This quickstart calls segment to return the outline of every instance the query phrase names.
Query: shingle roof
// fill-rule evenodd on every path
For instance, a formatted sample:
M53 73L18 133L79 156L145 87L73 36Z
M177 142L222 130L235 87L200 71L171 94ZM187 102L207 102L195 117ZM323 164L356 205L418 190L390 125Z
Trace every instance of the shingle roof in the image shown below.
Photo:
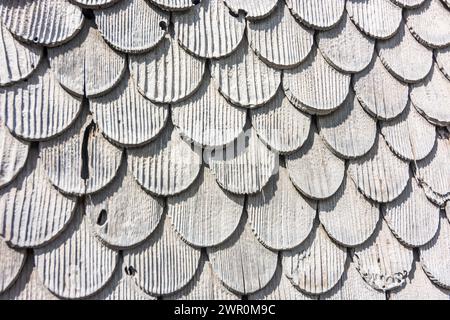
M0 2L0 299L370 299L450 299L450 5L448 0L200 0L15 0Z

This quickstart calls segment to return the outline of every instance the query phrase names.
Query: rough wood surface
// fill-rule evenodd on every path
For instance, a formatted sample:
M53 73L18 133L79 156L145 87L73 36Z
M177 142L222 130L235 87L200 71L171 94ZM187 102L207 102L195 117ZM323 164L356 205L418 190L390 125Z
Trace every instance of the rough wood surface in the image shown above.
M338 24L331 30L318 33L317 39L318 41L318 46L326 60L334 67L340 71L353 73L360 72L368 66L372 59L374 53L375 41L360 32L350 19L346 13Z
M436 62L438 65L441 71L447 78L450 82L450 46L446 48L440 49L436 51Z
M333 195L338 189L344 179L345 169L345 162L333 154L328 148L315 130L311 130L309 138L303 146L297 151L286 156L286 162L288 171L293 184L304 194L308 197L315 199L324 199Z
M372 37L379 39L387 39L393 36L397 32L402 20L402 9L388 0L348 0L346 3L346 8L350 17L354 22L363 32Z
M244 11L247 19L261 19L267 17L276 8L278 0L251 0L247 1L235 0L224 0L225 4L232 10L234 14L239 14L239 11Z
M155 198L147 193L140 187L127 167L127 165L123 164L109 187L87 197L86 215L90 223L91 229L100 240L113 247L118 248L124 248L133 246L140 243L150 236L157 226L163 213L164 204L162 200Z
M9 131L4 124L0 120L0 188L11 182L19 173L24 167L28 157L29 149L29 143L20 140L14 137Z
M181 236L188 243L198 247L207 247L214 246L226 240L234 232L238 225L243 211L244 203L244 197L232 194L220 188L209 168L204 167L199 176L191 187L187 190L173 197L169 197L167 201L168 207L168 214L175 229Z
M450 45L450 10L447 9L441 1L431 0L426 0L423 5L415 9L408 10L406 13L406 22L412 33L418 41L432 48L441 48Z
M155 104L140 94L132 78L127 74L116 88L111 92L98 98L94 98L90 99L90 108L95 122L106 136L113 141L124 146L136 146L145 144L156 137L163 129L168 119L169 109L168 105Z
M41 47L22 43L14 38L12 34L6 29L3 24L0 24L0 86L10 85L10 84L28 77L37 67L41 59L43 51Z
M192 7L196 4L195 1L189 0L150 0L150 3L151 2L165 10L174 11L182 10L186 10Z
M345 0L286 0L286 4L292 11L295 17L308 26L317 29L328 29L336 25L341 18L343 14L345 6Z
M180 44L190 52L198 56L206 58L219 58L228 55L236 49L244 36L245 26L245 19L242 14L236 17L232 16L222 0L203 0L191 10L185 13L174 15L175 30Z
M25 167L14 181L6 187L0 190L0 235L11 244L18 247L33 247L40 246L52 240L64 229L71 219L75 209L76 201L75 197L67 197L58 192L48 180L45 174L42 162L38 157L38 149L32 149L29 158Z
M169 14L149 5L146 0L122 0L114 6L94 11L96 23L100 32L108 43L115 48L120 51L131 53L137 53L147 51L155 47L163 38L167 31L161 27L161 25L168 26L169 18ZM132 24L133 32L129 29Z
M205 69L205 61L188 53L180 46L176 40L168 36L154 49L147 53L132 55L129 56L130 64L129 62L130 71L140 92L144 94L150 100L161 103L175 103L185 99L191 95L200 85L204 75Z
M288 8L283 2L279 1L275 11L268 17L262 20L250 21L248 23L247 35L249 43L251 47L259 58L268 64L278 68L283 68L294 67L302 63L312 49L313 45L313 31L304 27L294 19Z
M398 32L391 38L387 40L378 42L377 47L380 59L383 64L395 77L404 82L413 83L417 82L425 78L431 70L433 63L433 52L419 43L411 34L405 23L402 22Z
M338 109L329 115L317 117L317 122L320 129L320 134L324 141L331 149L335 154L343 158L354 158L359 157L365 154L371 149L375 142L377 133L376 121L364 111L354 93L351 92L344 103Z
M414 8L419 6L425 2L425 0L389 0L392 2L397 5L401 7L411 9L409 8ZM448 0L443 0L446 1Z
M100 243L89 229L87 219L83 214L83 212L80 205L75 213L73 220L65 231L56 239L45 246L35 249L35 261L38 271L39 277L46 287L55 294L63 298L84 298L100 290L111 278L115 270L118 258L118 253L108 248Z
M210 150L205 150L204 158L209 164L211 169L215 176L218 183L225 189L234 193L241 194L250 194L258 192L266 185L278 166L278 155L266 147L259 139L254 129L250 129L241 134L236 142L236 145L232 144L222 149L213 149L210 155Z
M345 248L334 243L328 236L322 226L317 222L308 239L295 249L282 252L282 258L283 272L295 287L306 293L315 295L322 294L332 289L339 281L345 270L345 266L347 258L347 252Z
M393 233L403 244L413 247L418 247L423 245L430 241L435 235L439 227L439 207L431 203L427 198L423 190L420 188L415 179L412 179L400 197L385 205L382 210L385 220Z
M107 7L112 5L122 0L68 0L79 6L83 8L97 9Z
M124 261L129 270L135 270L134 274L134 278L139 287L149 294L154 295L167 295L179 290L192 280L198 267L201 254L200 250L190 246L183 241L174 230L167 216L164 216L158 227L150 239L138 247L128 250L124 252Z
M9 87L0 87L0 95L1 117L7 127L16 135L25 139L32 140L41 140L51 138L67 129L73 123L80 111L82 103L81 99L73 97L63 89L50 69L47 61L43 61L29 78L21 81Z
M353 86L357 97L361 104L370 114L379 119L384 120L392 119L399 115L406 107L408 100L408 85L399 81L390 74L383 65L380 59L375 56L368 68L353 77Z
M359 190L366 196L375 201L383 203L390 202L399 196L406 187L410 177L409 170L409 163L396 157L390 150L387 145L382 136L378 135L376 143L372 149L365 155L359 158L350 161L348 169L348 173L356 184Z
M132 172L139 184L149 191L157 195L163 196L174 195L188 188L194 181L198 175L202 164L201 151L199 148L194 148L180 137L178 130L169 125L163 131L156 140L142 147L130 149L128 149L128 162Z
M314 49L305 61L299 66L293 69L285 70L283 80L283 88L287 97L297 107L309 113L316 114L327 114L338 108L345 100L348 94L350 85L350 75L341 73L328 64L318 49Z
M264 104L274 97L281 83L281 71L272 68L259 59L249 46L246 40L243 40L236 50L228 56L223 58L211 61L211 73L213 81L220 92L230 101L236 105L244 107L253 108Z
M208 74L199 87L198 89L191 97L184 101L172 105L172 121L175 126L179 128L181 134L187 137L197 144L209 147L217 147L228 144L234 140L243 130L246 120L246 110L235 106L231 104L221 95Z
M330 198L320 201L318 205L319 219L330 237L339 243L347 247L353 247L361 244L367 240L374 232L380 218L380 213L378 205L369 201L360 193L352 180L347 176L338 191Z
M412 249L406 248L399 243L392 233L383 219L378 228L369 241L354 250L354 261L359 272L365 281L375 289L385 291L397 288L404 284L408 275L412 268L413 262L413 253Z
M48 56L51 67L61 85L69 91L79 96L85 95L91 97L101 95L109 91L118 84L125 71L125 55L116 52L107 45L96 28L93 21L88 20L79 34L74 39L67 43L57 47L48 49Z
M12 248L0 237L0 257L1 255L0 264L0 293L4 292L7 289L12 285L19 275L25 262L26 258L26 251L18 250Z
M0 14L3 23L14 35L27 42L31 42L49 46L55 46L68 41L77 34L82 27L84 19L81 9L65 0L17 0L13 1L3 1L0 4Z
M389 146L395 154L404 159L413 161L425 158L432 150L435 144L436 136L436 128L422 117L416 110L409 101L405 110L397 117L391 120L381 122L381 133Z
M277 266L278 257L277 253L264 247L256 238L247 222L247 217L244 215L237 229L230 238L220 245L206 249L214 272L228 288L239 294L248 294L256 292L266 286L272 278L276 270Z
M307 140L311 126L311 116L302 112L295 108L285 96L281 88L274 98L266 104L264 106L250 110L250 115L253 128L255 129L260 139L271 147L279 152L286 153L292 152L300 148Z

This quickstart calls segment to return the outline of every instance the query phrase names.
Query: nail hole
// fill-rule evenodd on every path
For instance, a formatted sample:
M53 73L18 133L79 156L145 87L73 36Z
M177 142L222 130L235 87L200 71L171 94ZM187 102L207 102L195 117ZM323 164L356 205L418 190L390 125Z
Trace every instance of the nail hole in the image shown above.
M126 274L130 276L134 276L137 272L137 270L132 266L125 266L124 270Z
M38 37L34 37L33 40L34 42L38 42L39 38L38 40Z
M103 208L100 212L100 213L97 219L97 225L101 226L105 225L105 224L107 221L107 211L104 209Z
M165 21L161 21L160 20L159 25L162 30L166 30L167 28L167 23Z

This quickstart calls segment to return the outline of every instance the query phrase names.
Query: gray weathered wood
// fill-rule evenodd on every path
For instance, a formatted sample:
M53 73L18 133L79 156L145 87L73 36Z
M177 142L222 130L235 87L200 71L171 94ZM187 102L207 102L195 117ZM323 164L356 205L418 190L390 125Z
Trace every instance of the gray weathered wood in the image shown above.
M450 46L446 48L440 49L436 51L436 61L441 71L447 78L450 82Z
M207 251L211 264L214 271L225 285L233 291L239 294L248 294L256 292L266 286L272 278L276 270L277 266L278 257L277 253L268 249L258 242L247 221L247 217L244 216L235 232L228 240L221 244L207 249Z
M114 6L94 11L96 23L100 32L108 43L115 48L120 51L131 53L137 53L147 51L155 47L163 38L167 31L160 26L163 24L168 27L169 14L159 9L152 6L145 0L122 0ZM130 25L134 29L130 33Z
M324 141L331 149L337 155L344 158L354 158L359 157L365 154L371 149L375 142L377 133L376 121L364 111L354 93L351 92L342 106L329 115L317 117L317 122L320 129L320 134Z
M154 295L167 295L179 290L192 280L197 270L201 254L200 250L190 246L181 239L174 229L167 216L164 216L158 227L151 238L138 247L124 251L124 261L129 270L135 270L134 278L139 287L149 294Z
M286 4L292 11L295 17L308 26L313 28L322 30L331 28L338 23L343 14L345 6L345 0L286 0Z
M304 194L308 197L315 199L323 199L332 196L338 189L344 179L345 169L345 162L333 154L328 148L315 130L311 130L309 138L303 146L295 152L286 156L286 162L288 171L293 184Z
M340 71L345 72L359 72L366 68L372 60L375 46L375 41L360 32L350 19L346 13L338 24L332 29L328 31L320 32L317 37L318 41L318 46L326 60L334 67Z
M13 1L3 1L0 4L0 14L3 23L14 35L27 42L31 42L49 46L55 46L68 41L75 36L82 27L84 19L81 9L65 0L17 0Z
M289 10L282 1L279 1L275 11L268 17L262 20L250 21L248 23L247 35L249 43L251 47L259 58L268 64L278 68L294 67L302 63L312 49L313 43L313 31L304 27L294 19Z
M319 209L319 219L330 237L342 245L349 247L353 247L361 244L367 240L374 232L380 218L380 213L378 205L367 200L357 189L353 181L347 176L342 185L336 193L329 199L319 201L318 207Z
M201 151L199 148L194 148L180 137L179 131L168 124L155 141L141 147L137 148L128 149L128 162L132 172L139 184L152 193L163 196L173 195L185 190L192 184L198 175L202 164Z
M243 130L246 120L246 110L235 106L230 103L221 95L208 74L206 76L199 88L190 98L178 103L172 104L172 121L175 126L179 128L181 134L188 138L197 144L212 147L218 147L229 143L236 139Z
M79 6L84 8L97 9L107 7L113 5L118 2L123 0L68 0Z
M62 88L49 66L47 61L43 61L29 78L21 81L9 87L0 87L0 95L1 117L7 127L16 135L25 139L32 140L42 140L51 138L67 129L74 122L80 111L82 103L80 98L73 97Z
M150 0L151 3L153 3L161 8L165 10L171 11L186 10L194 6L195 5L195 1L189 0Z
M163 129L168 119L169 109L168 105L155 104L140 94L132 78L127 74L116 88L109 93L100 97L90 99L90 108L95 122L106 136L113 141L124 146L132 146L143 145L156 137Z
M1 255L0 264L0 293L1 293L8 289L18 277L21 271L26 259L26 251L22 250L17 250L12 248L0 237L0 257Z
M328 64L318 49L314 49L305 61L299 66L293 69L285 70L283 80L283 88L287 97L297 107L309 113L316 114L327 114L338 108L345 100L348 94L350 86L350 75L341 73Z
M390 0L390 1L399 6L408 9L417 7L424 3L425 0ZM448 0L443 0L446 1Z
M254 195L249 195L247 199L246 208L249 218L249 223L259 240L266 246L274 250L281 250L292 249L304 241L308 236L312 229L316 213L317 203L304 199L290 181L288 171L280 166L278 174L271 179L266 187L260 192Z
M185 13L174 15L175 30L180 44L190 52L198 56L206 58L219 58L228 55L236 49L244 36L245 26L245 19L243 15L236 17L229 14L229 10L225 5L223 0L203 0L191 10Z
M381 61L376 55L367 69L353 77L353 86L357 96L361 104L370 114L379 119L384 120L392 119L399 115L406 107L408 100L408 86L395 78L386 70Z
M276 7L278 0L250 0L246 1L236 0L224 0L225 4L231 9L234 14L239 14L239 11L245 11L247 19L261 19L266 17L271 14Z
M176 40L166 36L160 45L153 50L147 53L133 55L129 55L129 65L132 76L135 81L140 92L144 94L150 100L161 103L175 103L185 99L191 95L200 85L204 75L205 69L205 61L188 53L180 46Z

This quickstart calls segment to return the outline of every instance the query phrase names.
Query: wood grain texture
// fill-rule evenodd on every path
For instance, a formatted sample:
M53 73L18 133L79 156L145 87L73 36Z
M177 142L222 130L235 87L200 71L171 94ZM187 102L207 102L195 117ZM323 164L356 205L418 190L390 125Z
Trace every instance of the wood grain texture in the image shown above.
M381 291L374 289L366 283L358 272L354 263L349 263L346 270L336 286L330 291L320 296L320 300L340 300L344 301L349 300L353 301L356 300L386 300L386 295Z
M0 188L11 182L19 173L24 167L26 163L28 156L30 146L29 143L23 141L13 136L6 127L1 120L0 123Z
M390 1L399 6L403 8L408 8L406 9L414 8L419 6L425 2L425 0L390 0ZM443 0L446 1L448 0Z
M419 186L415 179L412 179L400 197L385 205L382 210L384 218L393 233L404 245L412 247L418 247L424 245L432 239L438 231L439 225L439 207L431 203L427 198L424 192Z
M3 24L0 24L0 86L8 85L28 77L37 67L42 57L43 50L39 46L22 43L14 38L12 34L6 29Z
M208 74L206 76L199 88L190 98L181 102L171 105L172 115L172 121L175 126L179 128L181 134L200 146L217 147L231 143L243 130L246 120L246 110L235 106L230 103L221 95Z
M236 50L228 56L215 60L211 60L211 73L213 81L220 92L230 101L236 105L249 108L253 108L264 104L274 97L281 83L281 71L274 69L270 67L260 60L249 46L246 40L243 40Z
M338 109L329 115L317 117L317 123L320 130L320 134L324 141L331 149L334 153L340 157L349 159L359 157L365 154L371 149L375 142L377 133L376 121L364 111L354 93L351 92L344 103Z
M305 61L299 66L293 69L285 70L283 80L283 88L287 97L297 107L311 114L327 114L338 108L345 100L348 94L350 85L350 75L341 73L329 65L323 57L319 50L314 49Z
M154 7L149 5L146 0L122 0L114 6L94 11L96 23L100 32L108 43L117 50L129 53L138 53L147 51L155 47L163 38L166 32L161 26L163 24L168 27L169 18L169 14ZM131 24L133 27L133 32L129 32Z
M340 71L354 73L359 72L366 68L370 63L374 54L375 42L374 40L361 33L353 23L346 13L344 16L336 26L330 30L318 33L317 39L319 48L325 59L334 67Z
M266 185L278 166L278 155L274 152L268 149L259 139L254 129L250 129L240 135L235 143L224 148L211 150L205 150L204 158L209 164L211 169L214 174L219 185L225 189L234 193L241 194L250 194L258 192Z
M180 44L184 48L195 55L206 58L219 58L228 55L236 49L244 36L245 26L245 20L243 14L236 17L232 16L222 0L203 0L191 10L185 13L174 15L175 30Z
M388 0L348 0L346 3L346 8L349 15L353 21L363 32L372 37L379 39L387 39L393 36L398 31L402 18L402 9Z
M331 28L338 23L343 14L345 6L345 0L286 0L286 4L292 11L295 17L301 21L301 22L310 27L321 30Z
M374 232L380 218L380 213L378 205L369 201L360 193L352 180L347 176L338 191L332 197L318 202L318 207L319 217L320 221L330 237L339 243L347 247L354 247L359 245L366 241Z
M304 241L312 230L315 217L317 204L313 201L309 201L303 198L291 183L287 169L280 167L278 174L273 177L262 191L254 195L249 195L247 199L246 208L249 218L249 224L261 243L274 250L283 250L292 249Z
M390 300L450 300L450 291L441 288L432 283L423 270L420 262L416 261L413 269L409 276L406 280L405 285L397 290L393 290L390 294Z
M436 50L436 62L438 65L442 73L450 80L450 47L445 48Z
M220 188L209 168L204 167L201 171L197 179L189 189L173 197L169 197L167 201L168 207L168 214L175 229L181 236L188 243L198 247L207 247L214 246L223 242L234 232L238 225L243 211L244 203L244 197L232 194Z
M413 265L413 253L412 249L407 248L401 245L390 231L385 221L381 220L376 232L372 235L371 239L364 244L354 250L354 261L360 274L367 283L375 289L385 291L397 288L404 284Z
M56 139L40 143L40 156L43 161L46 174L52 183L61 191L68 194L81 195L96 192L103 188L110 183L116 174L122 160L122 150L108 142L99 131L97 127L92 125L92 117L87 115L87 110L83 110L81 114L74 125L62 135ZM83 160L83 150L85 150L88 158Z
M337 285L344 271L347 258L347 252L345 248L334 243L328 236L322 226L317 222L312 232L306 241L296 248L292 250L282 252L282 260L283 272L295 287L303 292L316 295L325 293Z
M251 47L259 58L269 65L279 68L285 68L294 67L303 62L312 49L313 45L313 31L304 27L294 19L288 8L283 2L279 1L273 13L268 17L261 20L249 21L247 31L248 40Z
M83 298L93 294L100 290L112 278L118 259L118 253L101 244L91 232L88 226L87 218L83 214L83 209L79 205L73 219L69 226L58 238L47 245L34 250L35 256L35 261L38 271L39 277L45 286L52 292L62 298Z
M377 42L377 48L381 62L391 73L394 76L401 81L410 83L414 83L424 79L427 76L431 69L433 64L433 52L419 43L411 34L405 23L402 22L398 31L391 39Z
M189 0L150 0L150 3L151 2L163 9L169 11L187 10L195 5L195 1Z
M167 295L179 290L192 280L198 267L201 253L200 250L190 246L183 241L176 233L167 216L164 216L158 227L150 239L138 247L128 250L124 252L124 262L127 267L135 270L134 278L139 287L147 293L153 295Z
M52 240L66 227L73 215L76 203L76 198L72 197L67 197L58 192L48 180L45 174L42 162L38 157L38 149L32 149L29 158L25 167L14 181L6 187L0 190L0 235L9 243L17 247L33 247L40 246Z
M425 79L421 82L412 86L410 96L412 102L418 111L430 122L438 126L445 126L450 125L450 82L440 71L436 63L434 64L432 70Z
M436 130L435 126L431 124L419 114L409 101L405 110L397 117L391 120L381 122L381 132L391 150L398 156L404 159L412 161L416 160L420 160L426 157L432 150L435 144L436 136Z
M0 95L1 117L5 124L15 135L28 140L42 140L51 138L67 129L74 122L80 111L82 103L81 99L73 97L63 89L50 69L47 61L42 61L30 78L21 81L9 87L0 87Z
M0 237L0 257L1 255L0 264L0 293L1 293L8 289L18 277L20 273L25 262L26 256L26 251L18 250L12 248Z
M90 99L90 108L95 122L106 136L113 141L124 146L137 146L142 145L154 139L163 129L167 122L169 113L169 108L167 105L155 104L140 94L132 78L127 74L113 91L97 98Z
M79 6L83 8L95 9L104 8L112 5L122 0L68 0Z
M247 1L235 0L224 0L224 2L228 8L230 8L234 14L239 15L241 10L244 12L247 19L262 19L266 17L272 13L275 9L277 5L278 0L251 0Z
M130 64L129 62L130 71L139 91L149 99L155 102L164 103L175 103L185 99L191 95L200 85L204 75L205 69L205 61L188 53L180 46L176 40L166 36L160 45L153 50L147 53L132 55L129 56Z
M390 150L387 145L382 136L378 135L376 143L372 149L365 155L357 159L351 160L348 167L348 173L359 189L363 194L374 201L384 203L392 201L400 195L406 187L410 177L409 170L409 163L396 157Z
M441 1L431 0L426 0L423 5L415 9L408 10L406 13L406 22L412 33L419 42L431 48L442 48L450 45L450 12Z
M261 140L275 150L282 153L287 153L292 152L300 148L307 140L311 126L311 116L302 112L294 107L286 97L281 89L280 89L274 98L262 107L250 110L250 114L252 125Z
M320 136L312 129L309 137L305 144L297 151L286 156L286 161L288 172L293 183L305 196L315 199L324 199L333 195L338 189L344 179L345 169L345 162L333 154L327 147Z
M248 294L256 292L266 286L273 277L277 267L278 256L276 252L270 250L263 246L256 238L247 222L247 217L244 215L237 229L230 238L220 245L206 249L214 272L219 277L226 287L239 294Z
M75 36L82 27L84 19L81 9L65 0L18 0L14 1L3 1L0 5L0 15L5 26L12 33L23 41L36 43L47 46L55 46L68 41Z
M125 55L118 53L113 50L106 44L98 30L97 30L93 21L88 20L81 31L74 39L67 43L57 47L48 49L48 56L52 70L63 87L74 94L80 96L86 95L88 97L99 96L109 91L118 84L125 71Z
M399 81L390 74L383 65L379 57L374 57L370 65L363 72L356 74L353 80L353 86L359 101L366 111L375 117L382 120L388 120L396 117L406 108L408 100L408 85Z
M137 245L149 237L156 228L162 216L164 206L163 201L148 194L140 187L134 178L127 165L123 164L119 170L111 184L107 188L96 193L88 196L86 200L86 214L92 230L99 239L108 245L115 248L125 248Z
M199 148L194 148L180 137L179 132L171 126L166 126L157 139L149 144L138 148L128 149L128 162L135 178L142 187L154 194L162 196L173 195L185 190L192 184L198 175L202 164L201 151Z
M441 215L439 229L434 238L429 242L420 248L420 259L424 271L433 282L446 289L450 289L450 275L448 271L450 268L450 228L449 221L442 216Z
M206 256L202 255L199 266L195 275L191 281L182 289L174 294L163 298L167 300L238 300L241 298L227 289L221 282L219 278L215 275L212 267Z

